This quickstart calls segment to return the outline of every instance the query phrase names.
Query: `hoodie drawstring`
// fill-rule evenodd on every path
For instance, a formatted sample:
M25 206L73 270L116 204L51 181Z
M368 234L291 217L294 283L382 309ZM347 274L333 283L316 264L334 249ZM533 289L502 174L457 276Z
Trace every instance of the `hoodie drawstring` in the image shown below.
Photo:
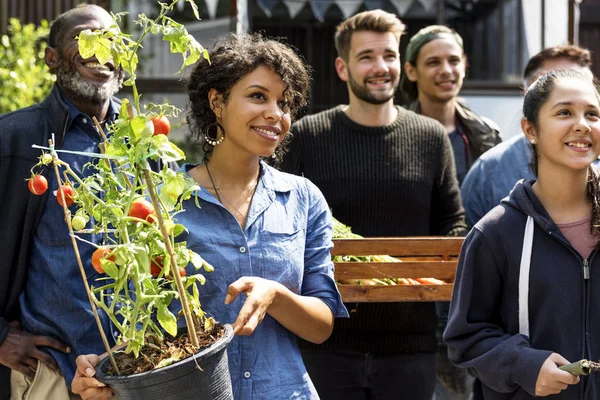
M530 268L534 230L534 222L532 217L528 216L525 228L519 275L518 295L519 303L519 333L528 337L529 337L529 314L528 305L529 283Z

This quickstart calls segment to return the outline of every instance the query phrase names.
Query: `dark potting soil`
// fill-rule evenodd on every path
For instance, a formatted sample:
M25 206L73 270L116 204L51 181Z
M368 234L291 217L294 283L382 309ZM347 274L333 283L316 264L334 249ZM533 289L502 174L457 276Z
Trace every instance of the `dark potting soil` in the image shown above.
M194 349L187 332L184 333L174 338L167 335L162 343L155 343L147 344L141 349L137 359L133 353L116 353L114 357L121 375L128 375L150 371L165 366L169 365L189 357L204 348L208 347L224 335L225 331L224 327L218 324L213 324L211 330L197 329L197 336L199 345L199 349ZM108 362L106 375L113 376L118 375L115 371L112 365Z

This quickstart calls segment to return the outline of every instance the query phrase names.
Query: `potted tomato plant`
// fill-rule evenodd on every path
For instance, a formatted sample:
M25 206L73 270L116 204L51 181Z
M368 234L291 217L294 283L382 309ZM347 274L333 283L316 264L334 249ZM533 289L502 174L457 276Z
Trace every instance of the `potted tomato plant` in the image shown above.
M89 154L91 161L87 166L94 172L81 178L60 157L52 142L47 146L35 146L44 149L39 162L32 170L44 166L51 166L58 180L57 200L63 209L82 277L108 356L97 368L97 377L109 385L120 399L210 398L223 399L232 397L227 361L226 346L233 336L232 327L220 325L203 311L199 299L200 287L214 268L177 238L186 228L177 222L177 214L182 212L182 202L190 198L199 186L185 174L165 166L184 158L183 152L167 138L170 128L168 117L176 114L179 110L167 104L148 104L142 109L135 81L135 73L138 61L137 53L145 36L149 34L162 34L172 51L183 54L183 68L194 63L208 54L182 26L167 16L178 0L168 4L159 3L161 10L156 20L141 14L136 22L142 27L138 41L116 29L80 32L79 51L84 60L95 56L101 65L110 61L130 75L125 84L132 87L133 101L123 100L118 118L108 129L101 146L102 154ZM78 242L90 233L103 235L102 243L92 243L97 247L90 262L102 277L90 286L78 249ZM118 332L123 351L112 352L98 316L98 308L107 315ZM48 185L33 171L29 189L35 194L41 194ZM197 18L198 14L194 0L184 0L191 4ZM151 163L165 165L158 170L150 168ZM104 135L102 127L95 121L99 134Z

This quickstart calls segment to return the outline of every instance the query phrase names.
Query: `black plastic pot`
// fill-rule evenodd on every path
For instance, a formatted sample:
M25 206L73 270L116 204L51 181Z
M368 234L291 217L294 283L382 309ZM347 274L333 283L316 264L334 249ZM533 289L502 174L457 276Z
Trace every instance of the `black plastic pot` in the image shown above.
M224 325L225 333L217 342L193 356L168 366L152 371L126 376L107 376L104 372L109 363L108 356L96 366L96 378L110 387L119 400L177 400L184 399L229 400L233 398L226 347L233 337L233 330L231 325Z

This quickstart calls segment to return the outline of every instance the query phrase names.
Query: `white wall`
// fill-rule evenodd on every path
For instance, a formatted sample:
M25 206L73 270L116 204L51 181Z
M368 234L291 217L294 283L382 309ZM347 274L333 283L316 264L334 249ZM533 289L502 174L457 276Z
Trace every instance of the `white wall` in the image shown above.
M466 105L479 115L484 116L494 121L500 127L502 140L505 140L514 135L521 133L520 122L522 115L522 97L517 95L513 96L490 96L479 95L475 96L460 96L465 101Z
M543 33L545 48L568 43L568 12L569 8L567 0L545 0L545 28ZM542 50L542 17L541 13L542 7L542 0L526 0L522 1L523 13L525 24L525 32L528 51L531 57Z

